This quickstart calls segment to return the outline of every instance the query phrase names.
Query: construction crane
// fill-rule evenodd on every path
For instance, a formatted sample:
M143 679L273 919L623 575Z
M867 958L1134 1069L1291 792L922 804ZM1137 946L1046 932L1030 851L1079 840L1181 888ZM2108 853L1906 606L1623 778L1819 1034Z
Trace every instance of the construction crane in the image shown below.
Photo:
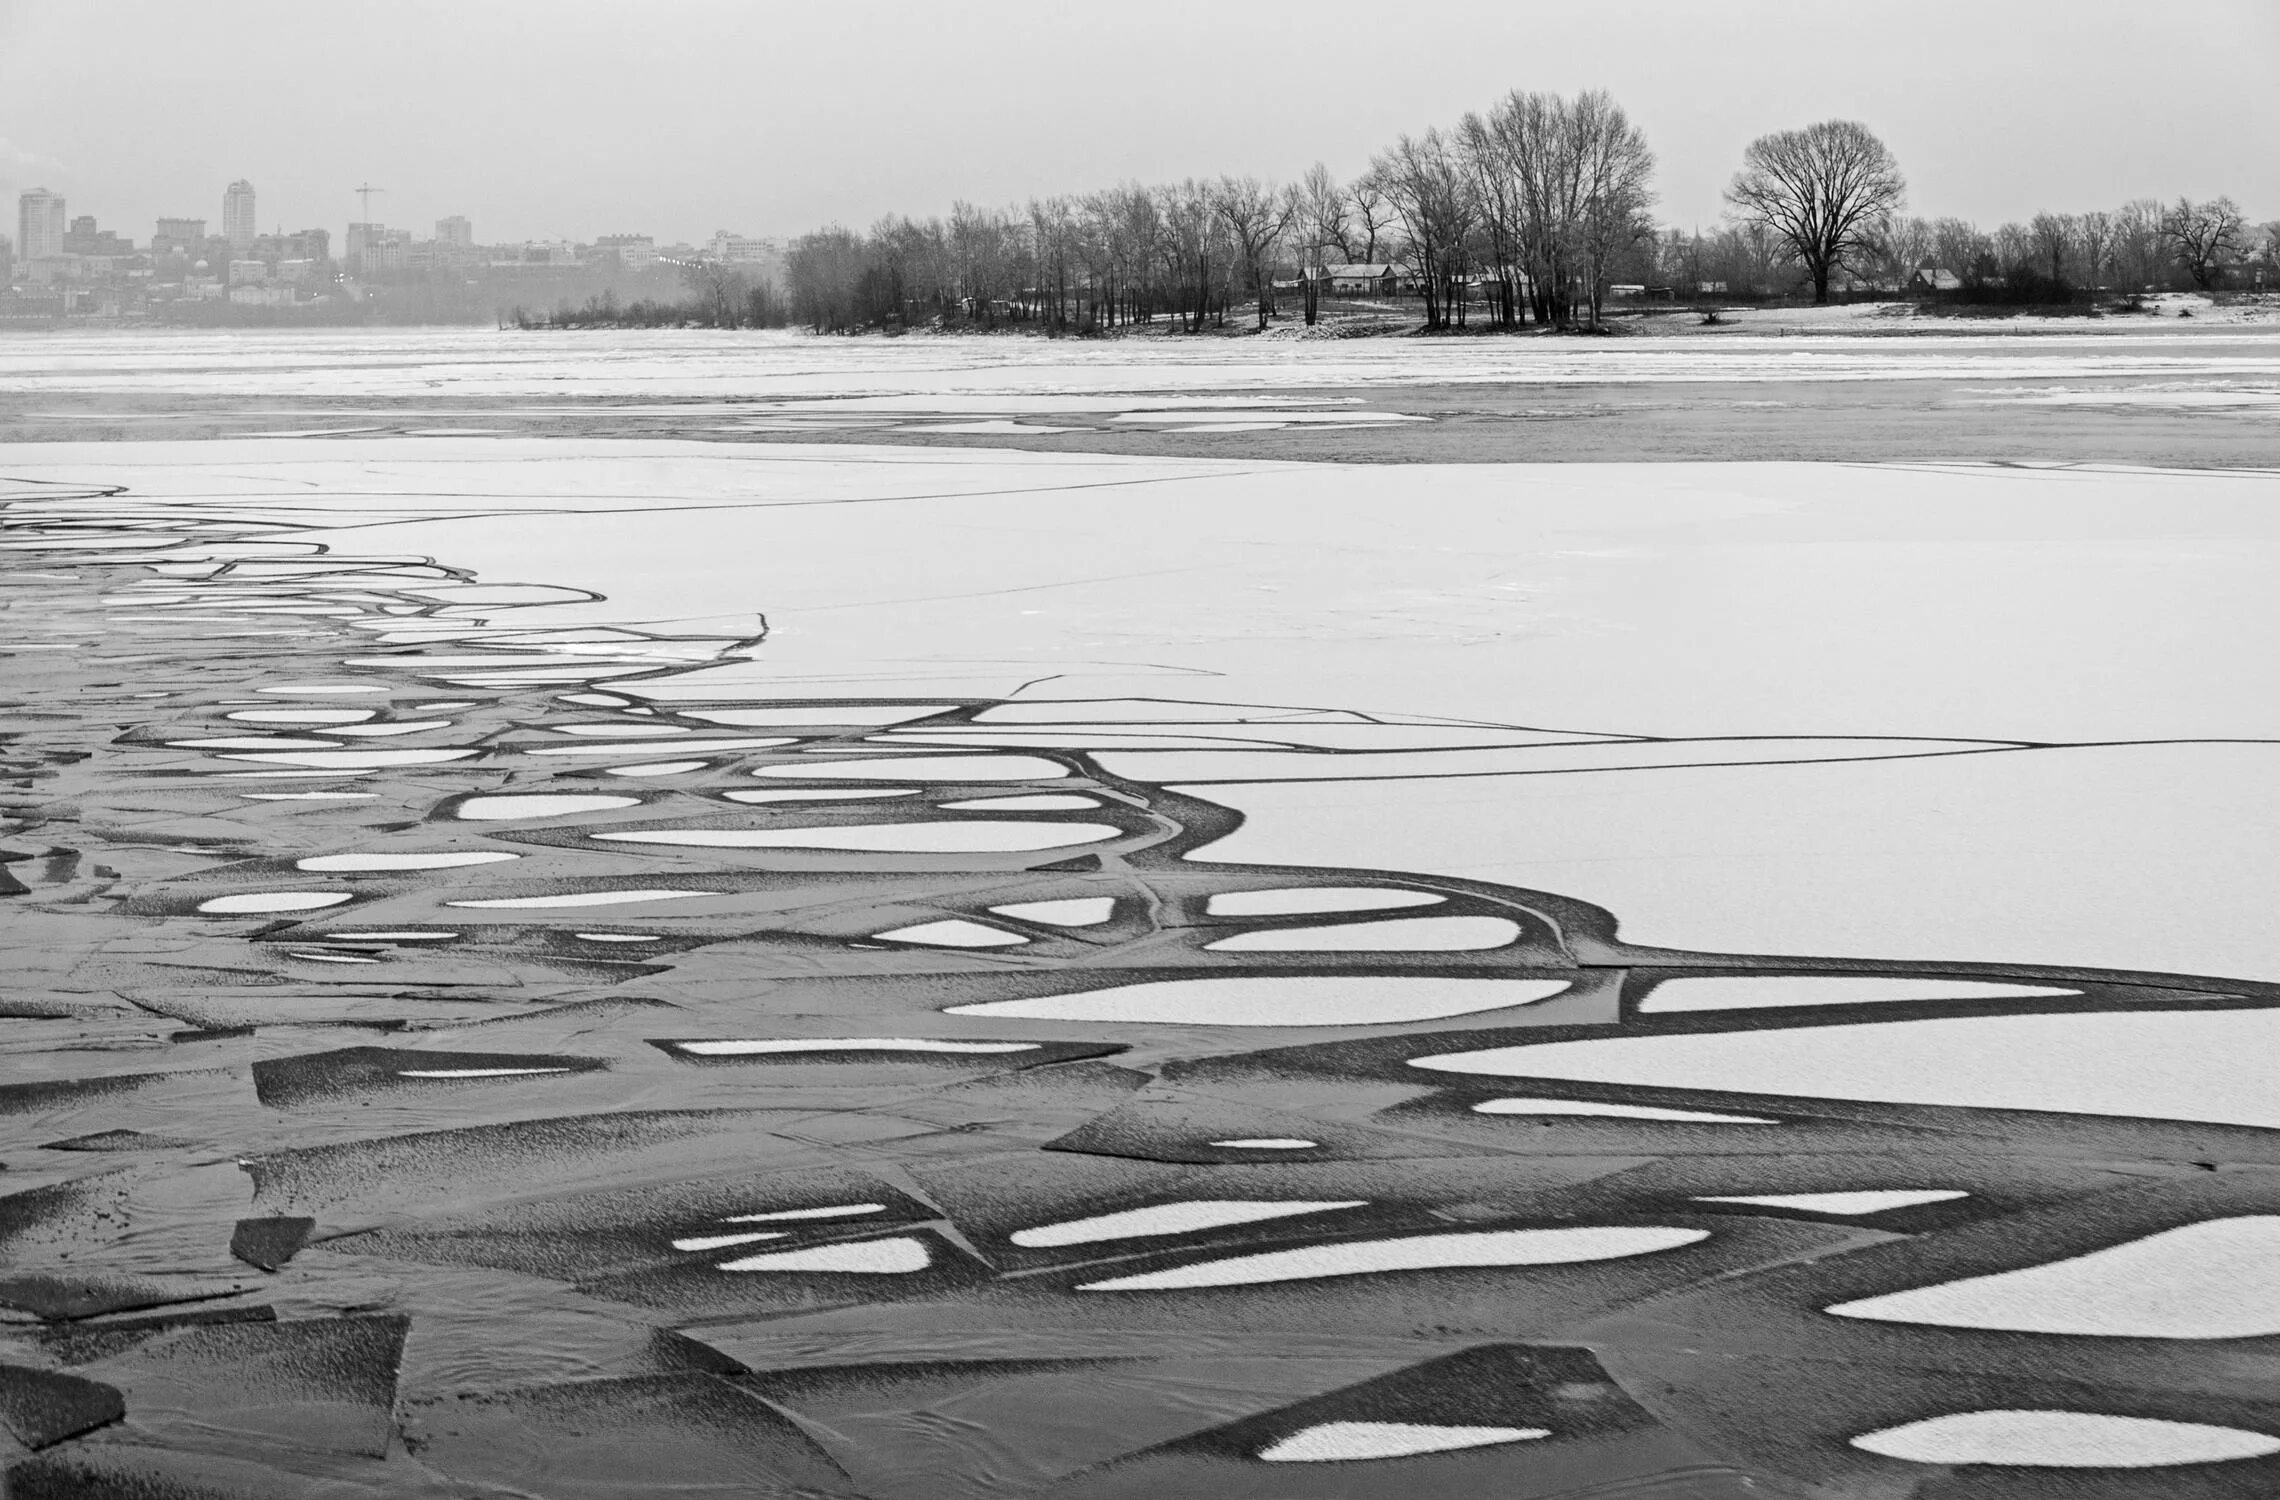
M362 222L369 224L371 222L369 210L369 197L375 193L385 193L385 189L374 187L367 183L354 190L360 197L360 209Z

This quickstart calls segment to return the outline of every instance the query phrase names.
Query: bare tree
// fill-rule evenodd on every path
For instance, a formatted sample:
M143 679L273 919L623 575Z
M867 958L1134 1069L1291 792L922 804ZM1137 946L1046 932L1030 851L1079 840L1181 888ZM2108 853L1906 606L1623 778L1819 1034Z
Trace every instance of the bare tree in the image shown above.
M2161 276L2161 231L2162 207L2156 200L2138 199L2125 204L2114 216L2115 252L2117 267L2132 289L2150 289Z
M1388 237L1396 219L1396 212L1387 197L1383 185L1374 174L1366 172L1348 188L1355 239L1348 242L1350 254L1358 247L1362 263L1378 264L1389 251Z
M1475 208L1470 181L1448 137L1433 127L1420 137L1401 136L1393 148L1373 159L1370 175L1398 214L1425 297L1427 328L1447 327L1458 312L1467 241L1474 223Z
M1320 285L1318 271L1334 252L1339 263L1349 263L1353 257L1349 239L1348 195L1322 163L1316 162L1292 188L1293 233L1298 237L1303 262L1301 272L1305 322L1310 326L1317 321Z
M2094 210L2080 215L2078 221L2078 242L2086 284L2093 289L2103 285L2103 275L2113 253L2114 239L2113 215L2101 210Z
M2228 196L2198 203L2182 198L2160 218L2159 234L2173 259L2191 278L2195 286L2205 291L2221 282L2226 266L2239 255L2246 216Z
M2025 226L2014 221L1998 227L1991 235L1992 251L1998 269L2006 278L2020 270L2032 270L2034 261L2035 247L2033 236Z
M2055 283L2064 282L2067 259L2076 249L2080 235L2080 221L2073 215L2044 212L2035 214L2028 227L2039 263L2048 267L2049 279Z
M1816 304L1826 304L1831 273L1851 256L1870 251L1869 227L1904 205L1905 183L1894 156L1863 124L1837 119L1761 137L1746 149L1743 167L1725 193L1740 217L1766 226L1785 238L1813 281Z
M1592 90L1581 93L1567 112L1567 148L1574 154L1579 188L1575 238L1591 325L1598 328L1611 262L1652 232L1645 213L1651 197L1648 184L1655 161L1642 133L1604 90Z
M1489 281L1495 292L1494 322L1500 327L1513 328L1520 326L1515 269L1523 259L1521 248L1525 224L1525 203L1521 177L1499 131L1480 115L1467 112L1455 133L1465 168L1471 176L1481 227L1487 239Z
M734 328L738 326L738 309L747 295L747 283L741 272L723 262L706 258L684 264L681 269L682 281L706 307L712 326L718 328Z
M1906 291L1914 274L1934 252L1936 243L1932 225L1922 218L1896 215L1879 226L1878 235L1884 278L1902 292Z
M1222 177L1212 193L1213 208L1232 236L1250 280L1257 306L1257 328L1265 330L1273 307L1272 279L1274 251L1289 225L1293 206L1289 199L1258 179Z

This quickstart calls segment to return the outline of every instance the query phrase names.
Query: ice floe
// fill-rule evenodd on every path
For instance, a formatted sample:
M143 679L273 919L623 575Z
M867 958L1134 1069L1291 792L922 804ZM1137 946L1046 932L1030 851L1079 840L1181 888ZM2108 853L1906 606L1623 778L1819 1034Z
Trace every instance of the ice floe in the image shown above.
M1508 946L1521 935L1521 926L1507 918L1479 916L1409 918L1321 927L1267 929L1218 939L1205 946L1213 951L1476 951Z
M1027 852L1096 842L1121 836L1124 831L1109 825L1010 821L943 821L897 824L845 824L783 829L658 829L597 834L598 839L624 843L694 847L808 849L857 852L956 853Z
M1787 1194L1741 1195L1697 1195L1694 1201L1781 1208L1843 1216L1860 1216L1967 1198L1967 1191L1948 1189L1886 1189Z
M874 934L876 940L954 947L979 948L1022 945L1030 941L1026 936L962 919L949 919L895 929Z
M586 907L708 897L720 894L714 891L665 888L592 891L557 895L457 900L445 903L454 907L484 909L541 909Z
M422 1079L464 1079L514 1077L566 1073L574 1070L563 1067L475 1067L470 1068L398 1069L398 1077Z
M2050 997L2077 994L2077 990L2049 986L1901 977L1805 976L1695 977L1668 979L1658 984L1637 1009L1643 1014L1869 1003Z
M1463 1232L1324 1244L1206 1261L1080 1285L1079 1291L1178 1290L1412 1271L1568 1264L1623 1258L1665 1251L1706 1240L1707 1230L1656 1226L1594 1226L1590 1227Z
M313 856L296 861L296 868L314 872L394 871L467 867L515 860L521 856L503 851L438 851L426 853L359 853Z
M1993 1409L1947 1414L1853 1437L1851 1446L1886 1457L1927 1464L2065 1468L2148 1468L2243 1460L2280 1453L2280 1439L2268 1434L2217 1425L2071 1410Z
M1913 1104L2129 1116L2280 1128L2280 1095L2271 1086L2270 1059L2280 1044L2280 1010L2137 1011L1937 1019L1560 1042L1413 1058L1410 1066L1434 1071L1699 1090L1706 1085L1744 1093Z
M677 1041L672 1044L676 1049L698 1056L735 1056L833 1052L893 1052L994 1055L1040 1050L1042 1043L963 1041L913 1038L825 1038L821 1039L740 1039Z
M1042 758L1018 755L988 756L903 756L837 759L818 756L757 767L755 776L818 779L920 780L934 783L957 782L1011 782L1063 778L1071 774L1065 766Z
M1474 1112L1495 1115L1594 1117L1630 1120L1707 1124L1772 1125L1778 1121L1756 1116L1608 1102L1546 1098L1506 1097L1479 1102L1471 1107Z
M716 1269L729 1272L753 1272L766 1271L853 1274L906 1274L924 1270L933 1262L925 1242L908 1236L836 1244L800 1250L769 1253L719 1264Z
M733 790L721 793L726 799L738 802L759 804L785 802L881 799L919 795L920 788L881 788L837 789Z
M504 820L566 816L572 814L612 810L639 805L641 798L602 794L502 794L471 797L460 803L455 815L464 820Z
M1071 811L1088 810L1102 805L1098 799L1074 794L1021 794L1005 796L941 802L937 805L946 810L965 811Z
M1550 1436L1550 1429L1476 1425L1447 1425L1398 1422L1340 1421L1312 1425L1260 1449L1256 1457L1267 1462L1342 1462L1401 1458L1540 1439Z
M1009 904L989 908L995 914L1048 925L1077 927L1103 924L1110 920L1115 903L1112 897L1085 897Z
M2259 1337L2280 1333L2280 1215L2254 1215L2202 1221L2059 1261L1836 1304L1826 1310L1841 1317L1889 1322L2071 1335L2199 1340Z
M318 767L371 768L443 763L469 758L481 753L473 749L427 749L305 751L273 754L232 753L223 757L235 761Z
M203 913L219 915L252 914L320 909L344 903L352 899L351 893L335 892L297 891L234 895L209 899L199 905L198 910Z
M1240 977L1153 981L1079 993L951 1006L948 1014L1068 1021L1228 1026L1370 1026L1433 1020L1535 1003L1568 990L1566 981L1387 976Z
M781 1210L729 1216L720 1221L726 1223L748 1223L819 1220L864 1216L884 1212L886 1206L878 1203L858 1203L799 1209Z
M1376 910L1442 904L1447 897L1427 892L1349 886L1306 887L1258 889L1213 893L1206 901L1205 913L1215 916L1262 916Z
M776 1240L788 1237L788 1231L751 1231L674 1239L671 1243L674 1249L686 1252L701 1252L731 1247L737 1245Z
M1133 1238L1191 1233L1202 1230L1365 1206L1368 1200L1282 1201L1262 1200L1182 1200L1014 1231L1009 1237L1014 1244L1030 1248L1046 1248Z

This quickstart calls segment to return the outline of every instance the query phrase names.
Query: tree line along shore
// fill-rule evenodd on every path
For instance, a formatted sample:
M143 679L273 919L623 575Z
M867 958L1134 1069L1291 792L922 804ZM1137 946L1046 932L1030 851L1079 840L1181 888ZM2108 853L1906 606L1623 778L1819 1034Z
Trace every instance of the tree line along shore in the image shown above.
M2048 212L1986 231L1963 219L1911 217L1901 163L1866 124L1836 119L1773 132L1750 143L1725 194L1727 221L1704 231L1658 226L1653 219L1655 158L1644 135L1610 95L1593 89L1574 96L1517 91L1450 126L1402 136L1348 182L1319 164L1285 185L1232 176L1046 197L1003 209L958 202L947 217L885 216L865 232L829 225L792 241L779 279L704 260L683 268L682 296L621 302L607 294L537 312L517 308L500 321L524 327L806 327L818 333L928 329L1096 334L1145 329L1195 333L1330 321L1352 330L1600 330L1612 300L1695 302L1914 297L1939 305L2093 309L2143 292L2280 288L2280 221L2254 224L2230 198L2131 201L2111 210Z

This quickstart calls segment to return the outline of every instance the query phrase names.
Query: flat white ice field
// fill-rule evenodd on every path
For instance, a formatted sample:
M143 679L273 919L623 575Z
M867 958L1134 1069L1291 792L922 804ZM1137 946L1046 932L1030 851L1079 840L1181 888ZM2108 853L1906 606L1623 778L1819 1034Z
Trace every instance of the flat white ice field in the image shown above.
M353 553L429 557L477 571L482 582L591 590L601 602L480 610L502 626L767 617L758 659L691 674L662 689L678 697L1119 700L1048 736L1113 757L1133 750L1133 700L1166 699L1461 720L1436 744L1488 746L1428 762L1406 728L1371 755L1326 759L1339 779L1286 782L1293 752L1212 763L1210 796L1248 819L1206 857L1485 878L1578 896L1616 911L1630 940L1724 951L2031 962L2280 978L2280 926L2269 913L2280 835L2280 697L2265 643L2280 639L2280 473L1937 465L1336 465L884 448L405 438L0 447L0 473L127 488L134 503L319 525L303 538ZM1531 745L1521 729L1625 743Z

